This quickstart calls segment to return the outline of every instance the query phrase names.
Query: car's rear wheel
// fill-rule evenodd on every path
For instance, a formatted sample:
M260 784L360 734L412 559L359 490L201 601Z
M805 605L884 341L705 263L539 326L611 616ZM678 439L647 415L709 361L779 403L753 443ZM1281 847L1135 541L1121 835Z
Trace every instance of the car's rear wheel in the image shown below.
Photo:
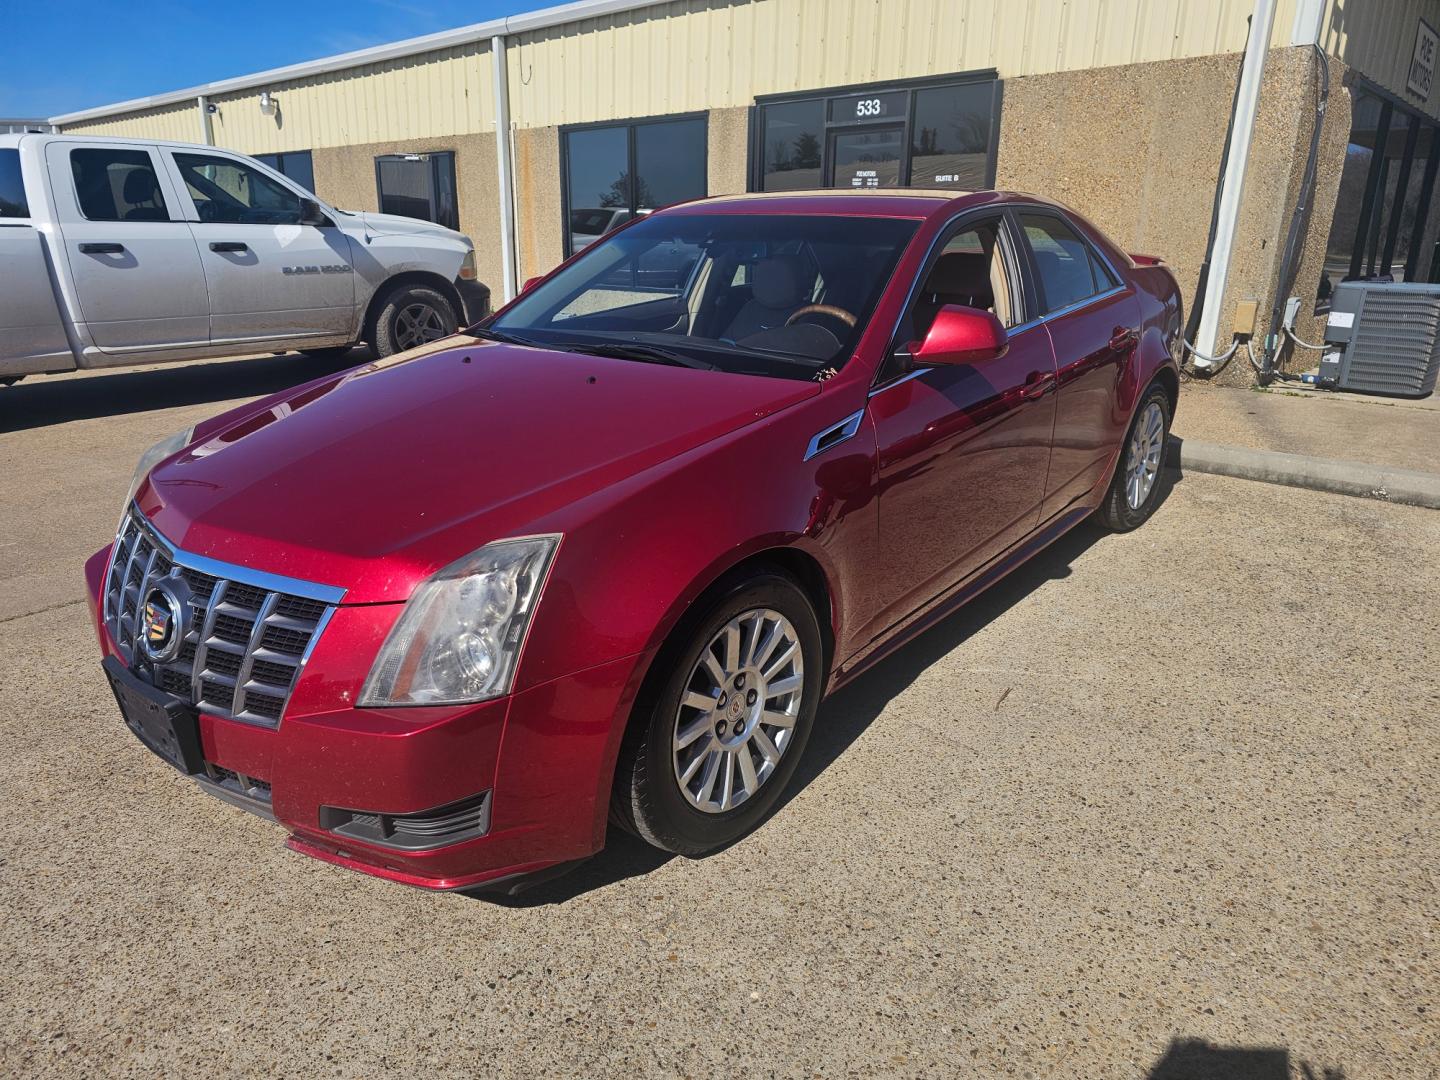
M732 842L755 828L775 806L795 770L812 726L824 679L823 645L815 612L803 591L792 579L775 571L761 571L734 580L719 590L701 618L688 626L673 647L662 651L663 681L639 706L618 764L612 805L620 823L656 847L681 854L700 855Z
M436 289L422 285L399 285L383 300L377 313L372 337L376 356L385 357L455 334L458 328L458 319L450 300Z
M1153 382L1147 390L1133 419L1112 482L1097 515L1105 526L1116 531L1129 531L1144 523L1158 505L1161 487L1160 480L1170 422L1170 402L1165 387Z

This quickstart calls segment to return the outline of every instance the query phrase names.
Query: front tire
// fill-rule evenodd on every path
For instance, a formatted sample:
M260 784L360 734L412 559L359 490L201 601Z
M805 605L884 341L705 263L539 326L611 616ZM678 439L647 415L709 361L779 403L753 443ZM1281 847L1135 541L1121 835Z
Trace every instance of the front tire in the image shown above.
M611 806L619 823L655 847L687 856L701 855L732 843L758 826L774 808L792 777L811 731L825 676L825 658L817 617L806 595L790 577L768 570L745 575L721 587L700 618L681 631L673 645L662 650L658 663L665 665L662 684L639 703L618 762Z
M1157 382L1149 386L1132 421L1111 484L1096 516L1105 527L1120 532L1133 530L1145 522L1159 503L1160 481L1171 417L1169 397L1164 387Z
M423 285L401 285L394 288L382 301L376 316L372 337L376 357L386 357L456 334L459 322L451 301L435 288Z

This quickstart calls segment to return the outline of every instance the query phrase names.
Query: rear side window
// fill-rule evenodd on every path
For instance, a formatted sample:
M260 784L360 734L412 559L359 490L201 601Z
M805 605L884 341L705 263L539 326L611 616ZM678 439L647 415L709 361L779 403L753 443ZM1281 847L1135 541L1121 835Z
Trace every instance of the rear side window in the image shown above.
M1019 219L1027 243L1033 255L1046 313L1081 301L1113 287L1116 283L1111 274L1091 248L1068 224L1056 217L1021 213Z
M77 198L82 214L91 221L168 221L169 215L149 153L142 150L101 148L71 150L70 157Z
M29 211L21 174L18 148L0 149L0 218L29 218Z

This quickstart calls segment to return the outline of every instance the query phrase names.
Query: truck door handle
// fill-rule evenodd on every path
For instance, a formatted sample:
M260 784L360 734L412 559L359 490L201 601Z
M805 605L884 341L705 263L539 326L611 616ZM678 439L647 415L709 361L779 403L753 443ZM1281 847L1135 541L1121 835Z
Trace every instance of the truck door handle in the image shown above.
M246 244L242 242L234 242L223 241L219 242L210 242L209 249L214 252L224 253L227 252L245 252L249 250Z
M79 243L79 252L86 254L123 254L125 250L123 244L110 242Z

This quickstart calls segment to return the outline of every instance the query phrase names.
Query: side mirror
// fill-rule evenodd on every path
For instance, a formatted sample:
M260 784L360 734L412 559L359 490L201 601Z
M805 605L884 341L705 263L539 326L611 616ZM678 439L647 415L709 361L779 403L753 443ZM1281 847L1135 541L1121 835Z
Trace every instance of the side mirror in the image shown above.
M525 282L521 290L522 293L527 292L533 287L542 281L545 275L529 277Z
M319 227L325 227L333 224L319 203L315 200L301 197L300 202L300 213L298 224Z
M992 312L958 305L946 305L938 312L924 341L912 354L915 365L923 367L974 364L1002 357L1008 349L1008 334L998 319Z

